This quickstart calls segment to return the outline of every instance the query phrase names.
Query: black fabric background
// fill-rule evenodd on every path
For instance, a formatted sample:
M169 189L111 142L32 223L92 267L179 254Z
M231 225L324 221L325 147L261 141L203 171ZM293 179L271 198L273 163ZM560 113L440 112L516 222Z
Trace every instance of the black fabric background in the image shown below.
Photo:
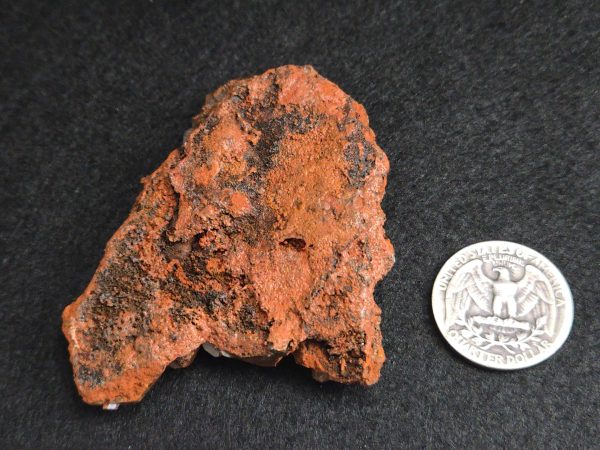
M1 189L0 322L2 425L0 440L3 448L260 448L600 448L600 376L599 253L600 209L600 5L596 2L420 2L385 3L219 2L122 2L2 2L0 41L2 55L0 161ZM166 372L142 403L111 413L81 403L72 381L66 343L60 331L60 311L83 291L101 257L106 242L126 216L140 188L139 179L154 170L181 139L208 93L230 79L249 76L285 63L310 64L366 106L379 143L389 156L391 167L385 201L386 229L396 249L397 263L375 292L383 311L384 344L388 358L379 383L370 389L313 382L308 371L288 361L271 370L201 354L190 369ZM508 373L485 370L466 362L445 344L435 326L430 307L431 284L445 260L465 245L488 239L512 240L541 251L563 271L571 286L576 305L572 335L558 354L534 368Z

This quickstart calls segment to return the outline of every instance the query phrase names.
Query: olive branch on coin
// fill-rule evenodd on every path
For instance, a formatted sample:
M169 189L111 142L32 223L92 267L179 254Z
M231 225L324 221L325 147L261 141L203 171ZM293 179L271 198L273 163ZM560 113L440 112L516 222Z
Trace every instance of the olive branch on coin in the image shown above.
M515 337L510 338L503 334L494 332L484 333L482 328L475 325L472 318L468 318L466 321L461 319L456 320L455 324L464 328L460 330L460 334L466 339L471 340L475 345L483 350L487 350L495 346L503 348L508 352L512 354L517 353L513 350L525 351L531 348L530 343L537 343L541 342L540 336L545 334L544 327L548 317L544 315L538 318L531 333L525 331L517 333Z

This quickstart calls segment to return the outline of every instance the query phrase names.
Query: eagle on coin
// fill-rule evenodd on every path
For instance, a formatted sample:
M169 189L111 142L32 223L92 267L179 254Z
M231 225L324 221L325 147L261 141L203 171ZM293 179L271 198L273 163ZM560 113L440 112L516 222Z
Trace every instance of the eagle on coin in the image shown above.
M451 280L446 293L446 327L452 326L458 320L465 321L470 318L482 325L503 333L528 331L534 326L543 324L545 333L552 337L556 323L556 300L551 286L547 278L541 270L530 264L512 269L501 265L495 265L476 259L461 267Z

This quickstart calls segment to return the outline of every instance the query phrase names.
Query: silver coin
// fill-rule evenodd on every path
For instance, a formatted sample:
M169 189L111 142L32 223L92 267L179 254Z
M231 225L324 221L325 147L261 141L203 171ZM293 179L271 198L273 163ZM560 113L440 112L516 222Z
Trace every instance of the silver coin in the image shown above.
M435 320L444 337L457 352L471 361L489 368L509 370L525 368L539 363L554 354L568 338L573 319L573 300L568 284L558 269L543 255L523 245L501 241L489 241L471 245L461 250L449 259L442 268L435 281L432 296L432 304Z

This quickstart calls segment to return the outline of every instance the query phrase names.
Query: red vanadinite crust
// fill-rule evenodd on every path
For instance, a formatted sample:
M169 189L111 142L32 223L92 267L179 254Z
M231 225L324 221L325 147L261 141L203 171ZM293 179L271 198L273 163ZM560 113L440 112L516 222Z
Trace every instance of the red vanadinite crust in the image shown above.
M189 366L200 346L209 344L233 357L263 365L275 365L285 355L292 354L298 364L311 368L316 379L368 385L377 382L384 359L380 329L380 310L372 298L375 285L393 266L393 248L383 229L385 217L381 207L389 164L385 154L377 145L364 108L311 67L283 66L248 79L231 81L207 97L206 103L180 149L174 150L154 173L143 179L143 188L128 218L109 241L104 256L87 289L63 314L63 331L68 340L76 385L85 402L104 406L139 401L167 367Z

